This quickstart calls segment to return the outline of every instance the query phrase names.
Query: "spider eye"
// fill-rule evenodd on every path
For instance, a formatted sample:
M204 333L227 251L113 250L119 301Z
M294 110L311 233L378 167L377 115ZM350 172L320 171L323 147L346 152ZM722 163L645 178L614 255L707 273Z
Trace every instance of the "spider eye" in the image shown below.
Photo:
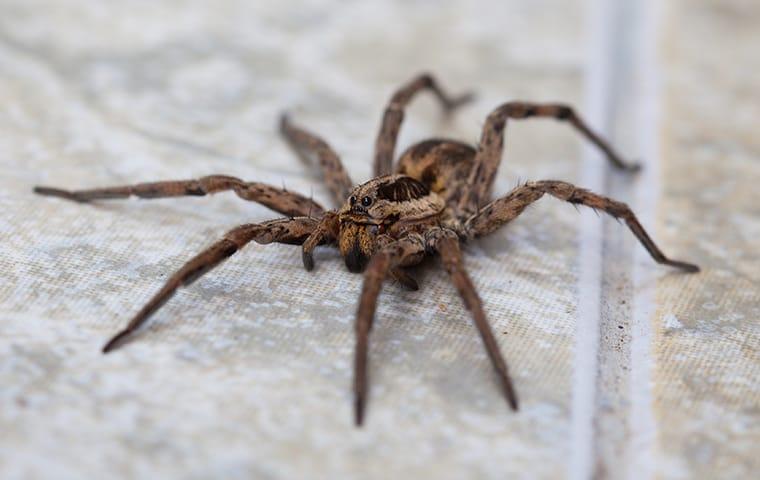
M350 205L354 205L355 204L357 200L356 196L352 196L354 195L350 196L349 201Z
M367 207L371 205L373 200L372 199L371 197L367 196L366 196L362 198L361 202L363 206Z

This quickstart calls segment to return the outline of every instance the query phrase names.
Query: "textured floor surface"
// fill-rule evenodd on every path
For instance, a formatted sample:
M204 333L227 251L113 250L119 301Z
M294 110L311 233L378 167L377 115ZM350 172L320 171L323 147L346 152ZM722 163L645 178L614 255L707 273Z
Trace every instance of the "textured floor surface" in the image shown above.
M0 478L73 478L748 478L760 469L760 150L759 57L760 5L754 0L593 1L311 2L182 1L96 2L0 0ZM382 110L394 87L423 69L433 71L450 91L477 90L477 101L446 121L428 96L415 101L402 130L401 147L435 133L474 142L489 110L507 99L561 100L574 104L623 151L647 165L638 176L616 173L565 126L546 120L511 124L495 194L502 194L522 179L555 178L581 184L630 203L667 254L701 264L704 272L689 276L655 264L621 224L545 199L491 238L467 246L467 263L514 375L522 406L518 415L507 410L471 320L435 262L416 273L424 288L412 294L391 283L385 287L371 341L371 392L366 428L351 425L352 323L361 282L331 250L318 250L316 272L304 272L298 250L287 246L251 246L173 298L129 347L104 357L98 349L184 261L236 224L273 218L273 213L228 194L202 198L116 201L82 205L32 195L33 184L90 187L221 173L282 185L330 204L318 176L291 153L276 132L281 110L329 139L356 180L369 177L372 145Z

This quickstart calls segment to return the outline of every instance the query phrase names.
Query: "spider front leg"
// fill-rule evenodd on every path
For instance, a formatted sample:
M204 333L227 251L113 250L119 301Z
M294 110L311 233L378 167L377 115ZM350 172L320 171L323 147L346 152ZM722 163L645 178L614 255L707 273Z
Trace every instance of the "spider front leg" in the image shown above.
M107 353L120 345L129 335L135 331L156 311L167 301L172 297L179 287L188 285L238 251L251 241L255 241L260 244L267 244L273 242L292 244L299 244L303 242L317 225L317 220L309 217L298 217L290 219L279 219L257 224L250 224L242 225L226 233L223 238L206 249L182 266L132 319L125 328L113 337L103 348L103 353Z
M415 95L423 90L428 89L433 92L447 113L472 100L473 95L468 93L455 97L450 96L444 92L433 77L428 74L421 74L397 90L393 95L385 110L380 129L375 145L374 173L376 177L392 173L393 158L400 127L404 117L404 110Z
M395 268L419 262L424 255L425 251L424 240L418 235L413 234L389 244L382 248L371 258L364 275L364 282L357 312L355 327L356 338L354 376L354 404L355 422L359 427L363 422L367 392L368 343L369 335L372 326L378 298L383 282L390 271Z
M281 214L291 216L320 216L324 211L323 207L311 199L299 194L258 182L247 182L234 177L223 175L212 175L196 179L142 183L130 185L71 191L56 188L39 186L34 188L34 192L42 195L53 196L79 202L86 202L103 199L121 199L133 196L145 199L186 196L203 196L224 191L233 191L242 199L259 203Z
M291 123L288 116L283 114L280 121L280 131L294 150L306 161L309 153L316 154L324 179L334 198L336 205L340 205L348 198L350 191L354 185L336 152L332 149L328 143L318 136L305 130L295 126Z
M476 157L468 181L470 188L460 201L459 210L463 212L474 213L483 202L487 200L499 165L501 161L503 150L504 134L508 118L519 120L534 117L552 118L570 123L577 131L598 148L603 151L613 166L621 170L636 171L640 169L640 165L636 163L626 163L618 153L603 139L588 127L581 117L577 115L571 107L561 104L544 104L520 102L510 102L497 107L487 118L482 133Z
M570 203L588 206L594 209L603 211L615 218L623 220L656 262L668 265L690 272L699 272L699 267L690 263L670 259L664 255L641 225L632 210L625 204L574 186L566 182L546 180L544 181L530 182L513 190L505 196L490 203L482 208L480 212L472 216L466 221L465 228L468 236L479 237L491 233L520 215L526 207L546 194L550 195Z
M309 236L303 243L302 248L302 259L304 267L307 271L313 270L314 266L313 252L316 247L321 244L335 241L338 237L339 233L339 218L337 212L331 211L325 213L321 220Z
M518 410L518 400L506 364L485 314L481 300L464 267L459 237L452 230L439 229L430 230L426 235L426 240L430 247L440 254L444 267L461 297L466 307L471 313L488 355L500 381L505 396L512 410Z

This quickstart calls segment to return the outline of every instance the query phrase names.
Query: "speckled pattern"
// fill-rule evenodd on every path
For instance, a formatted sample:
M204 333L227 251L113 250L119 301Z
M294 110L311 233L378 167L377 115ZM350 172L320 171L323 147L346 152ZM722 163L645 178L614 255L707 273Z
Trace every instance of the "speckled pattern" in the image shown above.
M415 101L401 132L400 148L434 133L474 142L489 110L504 100L564 100L581 108L588 103L587 3L578 1L366 2L313 1L296 8L287 2L203 1L88 2L0 0L0 328L0 478L502 478L615 477L745 477L758 468L759 424L758 197L751 180L759 178L757 85L748 83L757 66L759 8L752 1L674 1L662 14L660 156L651 171L658 187L652 194L640 181L612 172L600 186L636 206L640 196L655 198L647 224L666 252L704 265L705 273L689 277L655 265L614 221L597 221L604 245L598 343L599 373L578 371L585 250L580 226L595 222L593 215L550 200L539 202L509 227L466 248L466 261L511 368L522 403L518 415L508 410L467 313L435 261L419 269L420 292L408 292L393 283L385 287L371 341L371 389L366 426L358 431L352 423L350 390L354 315L362 278L347 272L334 250L318 249L316 272L305 272L295 247L251 245L172 299L133 343L108 356L98 349L185 260L237 224L276 217L270 211L227 194L201 198L114 201L85 206L31 194L35 183L77 188L223 173L297 190L329 205L329 197L316 172L305 167L276 133L281 111L330 140L355 180L370 175L372 147L383 107L394 87L424 69L433 71L450 91L477 90L477 102L445 121L431 97ZM506 158L495 191L502 194L519 180L549 178L581 183L583 168L607 169L599 158L581 159L581 143L568 128L547 120L510 125ZM585 438L581 413L573 402L585 374L591 375L593 424ZM590 122L611 133L622 150L640 154L638 141L592 117ZM646 371L629 368L638 353L633 338L645 338ZM580 438L592 445L588 465L574 463ZM639 375L652 384L643 400L628 391ZM655 424L641 434L635 429L642 408ZM707 32L721 39L701 49ZM648 337L638 337L636 324L650 329ZM621 100L621 119L633 109Z
M657 293L656 334L654 348L656 368L654 397L661 449L658 453L663 472L678 478L750 478L760 473L760 192L760 138L757 133L760 122L760 86L751 73L760 69L760 57L753 52L760 43L760 4L749 1L718 2L681 0L670 13L663 51L668 64L666 109L669 113L663 145L667 160L662 169L664 191L659 209L665 238L700 261L707 274L689 278L681 292L661 287ZM677 29L676 25L690 25L690 29Z

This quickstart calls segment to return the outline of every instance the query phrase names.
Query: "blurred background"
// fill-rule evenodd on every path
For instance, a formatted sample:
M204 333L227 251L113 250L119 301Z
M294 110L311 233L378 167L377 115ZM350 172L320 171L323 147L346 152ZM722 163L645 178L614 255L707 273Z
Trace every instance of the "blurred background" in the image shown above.
M19 478L749 478L760 469L760 255L759 138L760 4L754 0L650 0L370 1L269 2L178 0L126 1L0 0L0 267L0 478ZM563 179L628 202L667 255L701 264L703 273L688 276L655 264L622 225L547 198L493 237L468 246L466 260L516 382L522 410L508 411L468 314L436 264L419 269L419 293L386 284L371 341L371 392L365 428L353 428L351 412L352 324L362 278L348 273L334 251L319 250L316 272L304 272L296 248L252 245L174 297L129 347L105 357L98 350L183 262L235 225L274 218L273 212L230 196L80 204L33 196L33 184L80 188L223 174L280 185L330 203L318 174L294 156L277 133L277 118L283 111L333 144L356 182L369 178L373 145L384 106L395 88L422 71L431 72L449 92L476 91L477 101L445 120L430 95L419 95L408 112L397 151L428 136L445 136L475 143L488 112L508 99L569 102L621 151L646 165L638 176L614 172L566 126L546 119L509 124L506 151L494 193L502 195L522 179Z

